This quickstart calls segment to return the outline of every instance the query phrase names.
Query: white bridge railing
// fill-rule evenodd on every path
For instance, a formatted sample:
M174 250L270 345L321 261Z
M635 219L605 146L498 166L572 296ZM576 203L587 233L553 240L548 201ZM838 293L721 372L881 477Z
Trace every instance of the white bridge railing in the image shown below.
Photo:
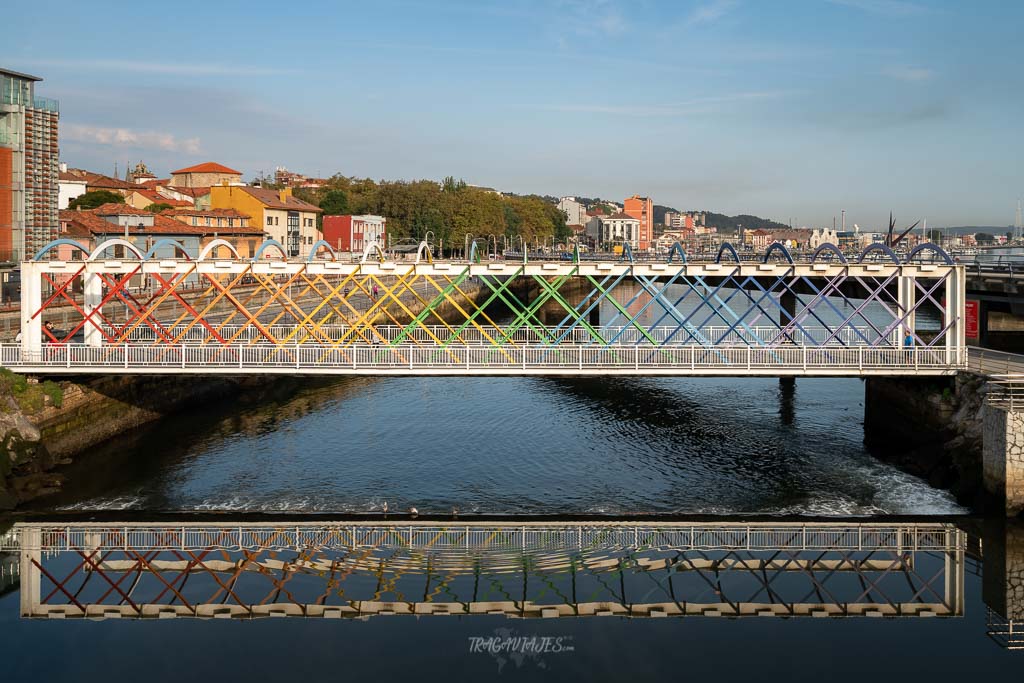
M37 373L77 371L94 372L220 373L279 372L350 374L600 374L604 372L626 374L696 374L722 371L728 374L813 374L832 375L946 373L967 367L966 351L941 347L800 346L790 345L772 347L673 345L658 347L646 345L465 345L444 347L410 344L391 346L372 344L337 346L308 344L287 345L261 344L179 344L90 346L84 345L51 345L25 352L17 345L0 345L0 364L11 369Z

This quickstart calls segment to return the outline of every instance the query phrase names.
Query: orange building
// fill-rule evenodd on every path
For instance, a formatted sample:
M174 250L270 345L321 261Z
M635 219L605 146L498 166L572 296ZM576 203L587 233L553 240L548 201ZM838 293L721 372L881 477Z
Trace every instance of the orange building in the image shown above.
M639 221L639 231L638 248L643 251L648 250L652 245L654 215L653 210L653 202L651 198L634 195L632 197L625 199L623 212Z

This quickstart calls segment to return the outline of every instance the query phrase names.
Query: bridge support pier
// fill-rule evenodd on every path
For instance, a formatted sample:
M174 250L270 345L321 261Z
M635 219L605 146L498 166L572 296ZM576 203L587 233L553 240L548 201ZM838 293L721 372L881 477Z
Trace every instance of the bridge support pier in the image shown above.
M983 481L986 491L1004 503L1006 516L1015 516L1024 511L1024 410L1013 410L1009 408L989 403L984 407L983 434Z
M993 522L986 524L983 536L983 566L982 595L984 603L1003 623L999 625L1006 633L990 633L994 636L1008 636L1016 632L1017 647L1024 645L1024 633L1021 629L1024 624L1024 524L1012 522ZM995 629L990 612L989 626L990 632Z

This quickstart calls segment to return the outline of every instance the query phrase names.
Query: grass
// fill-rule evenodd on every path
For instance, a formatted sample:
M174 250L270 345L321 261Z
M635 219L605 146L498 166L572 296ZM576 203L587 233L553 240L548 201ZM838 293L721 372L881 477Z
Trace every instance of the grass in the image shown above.
M0 397L5 395L13 397L23 413L34 414L42 410L46 403L46 398L49 398L50 404L59 408L63 402L63 391L57 383L50 381L45 381L41 384L29 383L27 377L13 372L5 368L0 368ZM0 409L6 410L6 406L0 403Z

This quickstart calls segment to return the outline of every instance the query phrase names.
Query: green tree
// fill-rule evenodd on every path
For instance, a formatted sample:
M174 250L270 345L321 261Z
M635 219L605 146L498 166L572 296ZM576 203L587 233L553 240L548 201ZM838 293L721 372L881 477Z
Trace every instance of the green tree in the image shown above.
M166 210L171 210L174 208L171 204L159 202L157 203L153 203L145 207L145 210L154 213L159 213Z
M112 191L104 190L98 190L87 192L73 199L68 206L69 209L93 209L108 203L125 203L125 198L120 194Z
M347 213L348 209L348 197L346 193L341 190L332 189L325 192L319 202L319 207L324 210L324 215L342 215Z

